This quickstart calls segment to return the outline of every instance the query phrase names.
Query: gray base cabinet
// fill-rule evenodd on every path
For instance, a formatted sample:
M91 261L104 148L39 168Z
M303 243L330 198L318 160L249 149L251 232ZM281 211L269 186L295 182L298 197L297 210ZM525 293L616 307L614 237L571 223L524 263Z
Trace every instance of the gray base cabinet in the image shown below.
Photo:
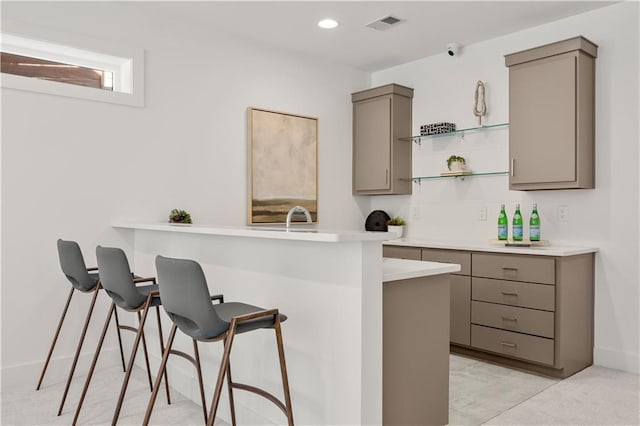
M597 46L582 36L512 54L505 56L506 65L509 69L509 118L510 190L523 190L595 188L595 59L597 55Z
M358 92L352 94L353 110L353 164L352 189L354 195L410 194L412 189L411 172L412 168L411 159L412 154L410 141L412 121L412 107L413 89L395 84L383 86Z
M567 377L593 364L594 253L559 257L433 249L414 247L384 246L384 257L412 256L416 260L418 252L422 260L461 264L463 270L452 276L451 289L450 337L452 351L560 378Z

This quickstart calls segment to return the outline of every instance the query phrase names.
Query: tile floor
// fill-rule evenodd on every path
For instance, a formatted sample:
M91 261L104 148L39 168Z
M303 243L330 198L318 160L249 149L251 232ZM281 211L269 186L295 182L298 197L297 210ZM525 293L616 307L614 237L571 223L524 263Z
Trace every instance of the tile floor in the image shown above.
M591 367L563 381L542 377L451 354L450 399L450 425L640 425L639 388L639 375L599 367ZM63 382L46 383L38 393L32 387L20 389L3 389L1 397L1 425L69 425L73 417L73 405L78 399L83 378L79 377L70 390L67 407L60 417L55 416ZM96 372L80 418L80 424L109 424L120 382L112 377L122 375L120 367L110 367ZM152 425L200 425L203 421L201 407L176 392L172 392L173 405L167 406L165 396L161 391L152 418ZM148 387L144 370L135 369L118 424L125 425L141 424L148 397ZM217 421L217 425L226 423Z

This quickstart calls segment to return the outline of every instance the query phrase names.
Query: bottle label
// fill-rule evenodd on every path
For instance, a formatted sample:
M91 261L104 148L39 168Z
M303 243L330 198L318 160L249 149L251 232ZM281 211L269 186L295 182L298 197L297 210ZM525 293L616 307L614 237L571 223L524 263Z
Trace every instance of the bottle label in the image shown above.
M531 225L533 226L530 226L530 240L533 241L539 241L540 239L540 227L535 225Z
M523 230L522 225L514 225L513 228L513 239L516 240L522 240L523 234Z
M501 240L506 240L507 238L507 226L505 225L499 225L498 228L498 239Z

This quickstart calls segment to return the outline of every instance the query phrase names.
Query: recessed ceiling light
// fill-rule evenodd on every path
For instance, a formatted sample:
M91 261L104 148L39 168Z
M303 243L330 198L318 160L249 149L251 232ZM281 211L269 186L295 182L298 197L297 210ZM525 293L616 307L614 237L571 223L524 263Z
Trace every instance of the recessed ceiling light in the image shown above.
M324 19L318 22L318 26L321 28L326 29L331 29L335 28L339 25L337 21L329 18L330 19Z

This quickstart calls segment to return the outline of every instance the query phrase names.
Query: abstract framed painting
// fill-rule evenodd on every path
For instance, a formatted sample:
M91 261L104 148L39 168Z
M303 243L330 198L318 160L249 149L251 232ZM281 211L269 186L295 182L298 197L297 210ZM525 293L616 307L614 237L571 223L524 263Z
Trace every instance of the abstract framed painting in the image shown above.
M295 206L302 206L310 212L313 223L318 222L318 172L317 163L318 141L318 119L301 115L267 110L258 108L248 108L248 169L249 173L248 204L248 224L276 224L285 223L288 211ZM295 215L291 221L306 221L304 215Z

